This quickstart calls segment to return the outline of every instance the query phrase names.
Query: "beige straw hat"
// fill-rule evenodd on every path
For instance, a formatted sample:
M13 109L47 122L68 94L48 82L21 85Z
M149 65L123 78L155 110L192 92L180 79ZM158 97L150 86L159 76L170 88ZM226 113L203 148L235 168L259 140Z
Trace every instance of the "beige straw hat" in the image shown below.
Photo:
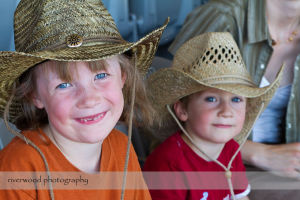
M247 108L246 117L243 129L239 135L235 138L239 143L244 139L251 129L255 120L261 109L261 104L265 108L279 85L279 77L282 75L278 75L275 81L270 85L266 87L260 88L255 85L246 69L238 48L230 33L220 33L207 33L194 37L181 46L176 53L171 67L161 69L150 76L147 81L150 94L150 98L158 112L160 116L169 116L166 105L171 105L181 98L202 90L208 87L220 89L232 93L243 96L248 98L247 103Z
M16 52L0 52L0 115L2 116L6 105L11 95L12 85L24 71L33 66L46 60L69 61L91 61L103 59L129 51L136 54L136 64L142 75L146 72L156 51L162 33L166 26L168 21L160 28L152 32L138 41L133 43L125 41L121 36L111 16L105 8L100 0L88 0L84 1L78 0L22 0L19 4L15 12L14 27ZM20 106L17 102L13 102L10 108L10 121L13 122L15 118L21 110Z

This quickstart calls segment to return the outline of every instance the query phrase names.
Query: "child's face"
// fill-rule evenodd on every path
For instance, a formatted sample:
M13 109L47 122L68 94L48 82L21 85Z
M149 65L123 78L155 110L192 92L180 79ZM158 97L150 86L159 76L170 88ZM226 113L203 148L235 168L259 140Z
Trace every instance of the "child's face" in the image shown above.
M185 122L185 127L191 136L207 141L214 143L225 143L234 137L239 134L242 129L245 117L246 107L246 98L227 92L217 89L212 88L193 94L188 97L188 102L186 106L181 102L177 102L174 106L176 114L180 120Z
M94 73L88 67L87 62L72 62L70 67L72 81L68 82L61 80L55 70L47 70L47 73L42 73L43 70L37 70L37 90L33 102L40 109L44 108L48 115L50 131L54 134L58 134L72 141L87 143L97 143L104 139L114 127L122 114L124 103L122 89L125 79L122 75L117 56L106 60L108 64L107 68ZM49 67L53 66L54 62L48 62L44 67Z

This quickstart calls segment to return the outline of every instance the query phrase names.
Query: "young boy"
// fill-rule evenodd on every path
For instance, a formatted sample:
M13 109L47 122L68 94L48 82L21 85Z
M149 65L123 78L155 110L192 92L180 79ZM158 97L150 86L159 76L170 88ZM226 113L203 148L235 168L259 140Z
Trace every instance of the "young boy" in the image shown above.
M278 79L270 86L263 88L258 88L252 81L245 67L236 44L229 33L207 33L188 40L177 52L173 61L172 67L162 69L151 75L148 80L148 84L153 103L162 119L160 130L166 132L162 134L174 133L157 148L148 158L144 166L144 171L164 171L215 172L211 177L208 173L198 179L187 174L181 179L174 178L175 181L165 180L160 175L145 176L153 199L199 199L203 200L230 199L247 199L250 189L245 173L245 169L239 152L240 148L237 142L233 140L234 136L241 145L247 137L256 118L269 101L278 85ZM157 184L162 184L166 190L150 190ZM227 172L222 177L216 175L223 171Z
M77 185L66 190L62 190L57 184L57 180L53 172L61 172L66 173L65 180L73 178L68 176L69 172L76 172L78 176L107 171L114 172L141 171L134 151L125 135L114 128L119 119L125 122L131 126L132 119L139 122L152 120L151 109L147 103L141 76L145 73L155 53L161 34L167 24L134 43L130 43L122 39L112 18L104 7L100 0L89 0L85 1L77 0L64 1L60 0L21 0L15 12L15 42L16 52L0 52L0 112L9 128L17 137L0 152L0 171L13 172L32 172L32 179L36 172L47 172L50 187L40 189L38 182L32 183L30 189L24 188L22 184L9 185L0 192L0 199L89 199L151 199L149 193L145 188L140 190L133 188L125 191L123 187L101 189L93 186L88 191ZM8 121L12 122L22 133L14 131L8 126ZM96 183L107 183L98 179ZM138 96L134 105L134 95Z

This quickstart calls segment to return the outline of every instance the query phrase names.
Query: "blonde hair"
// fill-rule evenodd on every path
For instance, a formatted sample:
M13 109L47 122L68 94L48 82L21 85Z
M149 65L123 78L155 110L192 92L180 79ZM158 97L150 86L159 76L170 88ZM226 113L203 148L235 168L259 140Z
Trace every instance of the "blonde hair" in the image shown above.
M19 130L37 129L49 123L46 111L43 109L39 109L35 107L32 101L34 92L36 91L36 83L37 69L42 70L44 74L48 72L43 67L46 63L40 63L24 72L16 82L12 95L14 100L18 101L21 105L22 111L16 119L14 123ZM141 126L145 124L152 124L153 120L153 109L146 95L146 92L143 80L139 72L134 73L134 60L124 55L117 55L120 64L122 75L126 75L126 80L123 88L124 104L124 108L120 120L128 124L129 120L131 95L133 82L136 81L135 99L133 121L136 126ZM55 63L55 66L49 69L58 73L59 76L62 80L69 81L73 79L69 70L70 68L68 62L56 61L51 61ZM93 72L107 68L108 63L104 60L100 60L98 61L94 61L88 62L89 69Z

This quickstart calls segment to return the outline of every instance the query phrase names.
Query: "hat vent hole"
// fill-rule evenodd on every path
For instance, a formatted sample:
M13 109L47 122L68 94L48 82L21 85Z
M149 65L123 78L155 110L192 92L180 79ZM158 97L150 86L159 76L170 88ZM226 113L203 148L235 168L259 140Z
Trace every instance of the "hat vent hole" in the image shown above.
M221 60L221 54L219 54L218 57L219 60Z
M215 54L218 54L218 50L216 48L215 50Z
M227 52L225 55L225 58L229 57L228 56Z
M206 58L204 55L202 58L202 62L204 62Z
M212 54L209 59L210 61L213 60L214 56Z
M210 53L210 51L207 51L206 54L207 57Z
M217 62L217 60L214 60L213 63L216 64Z
M225 48L222 48L222 52L224 55L225 51Z

